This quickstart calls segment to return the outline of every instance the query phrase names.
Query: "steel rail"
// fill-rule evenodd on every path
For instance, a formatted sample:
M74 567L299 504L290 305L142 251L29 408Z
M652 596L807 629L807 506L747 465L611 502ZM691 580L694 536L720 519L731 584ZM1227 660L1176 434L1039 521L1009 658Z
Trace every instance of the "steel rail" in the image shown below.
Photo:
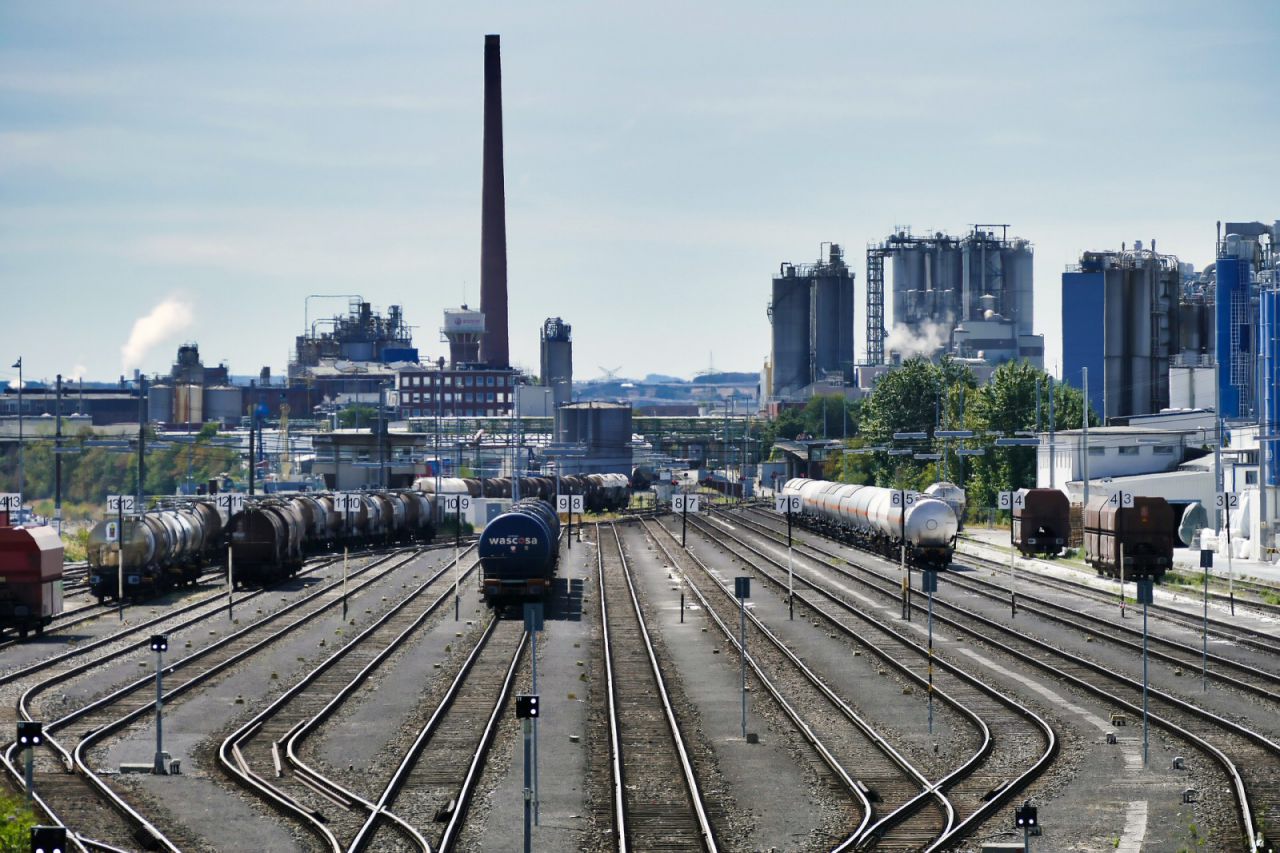
M653 646L651 637L631 578L630 571L615 524L609 524L611 530L645 650L657 688L668 730L678 757L691 807L697 822L702 849L708 853L716 853L718 846L707 812L705 800L690 758ZM604 654L610 677L608 697L611 735L611 750L615 771L614 796L622 799L625 770L621 753L620 726L616 704L617 694L612 675L614 651L607 627L602 541L600 535L600 525L596 523L596 535ZM625 838L626 823L624 819L618 829L621 851L626 849ZM625 802L619 798L617 807L620 814L625 810Z
M882 752L920 786L921 791L872 823L865 821L857 833L837 849L857 849L870 839L882 837L890 828L903 822L920 810L929 799L936 799L945 816L945 822L938 835L943 834L955 824L956 816L954 806L942 791L940 783L933 783L869 723L861 718L790 650L754 613L748 613L747 617L816 687L848 719ZM975 724L981 736L981 744L964 766L975 764L990 752L992 741L989 728L978 715L953 698L935 689L955 710ZM872 644L866 643L869 649L904 675L923 686L926 682L901 663L886 655ZM726 595L730 594L726 584L716 578L695 554L688 555ZM693 527L712 538L695 517ZM660 528L674 541L674 534L663 524ZM776 578L761 572L766 579L776 584ZM695 588L705 607L710 605ZM738 646L730 631L730 639Z
M1045 742L1045 750L1032 766L935 842L928 850L939 850L967 835L974 827L1038 777L1057 755L1059 744L1052 726L1043 718L1014 698L990 686L962 668L935 655L931 658L936 665L976 690L1008 708L1038 729ZM894 637L918 656L930 658L928 651L882 622L857 608L802 575L796 574L796 579L819 595L881 631ZM936 783L942 789L948 789L966 777L976 765L977 756ZM782 563L726 531L716 531L733 539L779 569L783 569ZM835 626L856 639L856 634L819 608L813 607ZM920 683L922 677L907 670L913 679ZM784 588L781 581L771 578L780 588Z
M502 620L495 614L426 724L421 729L388 782L370 814L347 849L351 853L358 853L370 843L378 822L387 815L390 804L405 784L432 736L451 707L468 675L480 657ZM461 785L455 806L436 851L447 851L451 848L460 829L460 819L466 812L481 768L497 729L499 714L505 705L517 672L520 659L528 643L528 633L524 631L512 656L497 698Z
M1262 842L1256 833L1252 809L1240 770L1224 752L1204 738L1159 714L1149 712L1148 717L1152 723L1178 735L1214 758L1226 773L1234 791L1245 836L1250 851L1258 853ZM997 639L991 633L972 628L942 614L935 613L935 619L1057 678L1070 683L1100 698L1116 704L1137 715L1141 715L1141 707L1110 692L1091 681L1081 678ZM1113 672L1106 667L1060 649L954 604L943 601L940 609L954 611L998 633L1003 633L1050 655L1066 659L1070 663L1117 682L1129 689L1141 690L1141 683ZM1149 688L1149 695L1154 699L1166 702L1178 710L1241 738L1280 758L1280 746L1254 731L1157 689ZM811 561L820 562L825 568L873 589L883 595L896 595L896 591L849 572L840 567L808 557ZM878 571L860 566L879 580L889 583ZM913 602L913 607L920 609L921 605Z
M244 763L238 750L255 736L267 721L278 714L303 691L411 603L452 568L455 563L451 560L398 603L355 636L339 650L305 675L279 697L225 739L219 748L219 759L225 771L237 781L286 809L302 821L317 824L313 829L323 836L331 835L323 830L315 813L286 792L269 782ZM372 812L374 804L305 764L294 753L295 744L306 727L315 724L333 712L391 654L452 594L447 590L344 686L319 713L301 721L290 730L285 738L286 754L298 775L305 783L328 791L331 799L359 804ZM426 840L413 828L394 815L387 814L423 851L430 850ZM263 792L263 787L272 789L269 794ZM474 571L474 563L464 576Z
M875 811L866 793L786 698L781 689L764 673L755 660L748 656L748 662L756 676L801 734L859 803L863 817L854 831L836 850L852 849L851 845L863 836L869 826ZM714 620L721 631L741 654L742 650L732 630L715 611L699 588L681 571L689 585L690 589L702 604L704 611ZM765 631L766 636L785 654L817 688L831 699L832 695L822 682L769 632ZM673 567L680 565L659 538L648 531L648 525L644 525L649 536L661 549ZM853 712L842 702L834 698L838 709L847 715ZM691 552L689 557L710 575L709 569ZM927 781L920 776L926 788L911 801L928 796ZM762 629L754 614L750 614L753 624ZM879 746L878 735L872 733L871 740ZM662 524L658 527L671 535ZM855 724L861 724L860 719L855 719Z
M61 755L69 772L77 771L118 812L148 833L154 842L172 851L179 849L107 784L83 759L84 751L102 738L126 726L154 709L154 700L147 702L122 716L91 730L69 751L53 734L89 714L107 708L137 691L149 689L154 680L153 676L144 676L46 725L45 744ZM245 658L339 603L333 601L298 619L166 692L164 700L168 702ZM166 672L172 673L230 644L311 602L334 587L330 584L188 656L165 667ZM20 716L32 719L28 703L34 693L60 682L69 675L65 673L33 686L23 693L18 704ZM413 552L401 562L386 568L374 577L364 579L355 589L360 589L416 558L422 550L413 548ZM363 575L398 555L395 551L358 570ZM12 772L16 769L11 757L16 744L6 751L5 762ZM73 674L93 667L97 662L74 669Z

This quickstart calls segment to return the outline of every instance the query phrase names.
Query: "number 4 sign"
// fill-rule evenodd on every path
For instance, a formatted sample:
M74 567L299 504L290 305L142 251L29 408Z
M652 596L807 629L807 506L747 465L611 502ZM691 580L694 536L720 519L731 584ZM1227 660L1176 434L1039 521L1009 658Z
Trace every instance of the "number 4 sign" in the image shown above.
M1131 508L1134 506L1134 497L1133 493L1124 491L1117 491L1108 499L1107 504L1114 507Z
M1020 490L1007 490L999 492L999 501L998 508L1002 510L1020 509L1024 507L1025 503L1025 494Z

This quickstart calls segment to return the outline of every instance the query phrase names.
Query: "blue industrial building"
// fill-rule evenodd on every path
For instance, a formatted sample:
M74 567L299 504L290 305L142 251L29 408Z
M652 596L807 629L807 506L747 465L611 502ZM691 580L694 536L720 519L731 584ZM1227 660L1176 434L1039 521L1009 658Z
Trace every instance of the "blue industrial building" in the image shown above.
M1280 289L1271 288L1260 291L1260 316L1259 337L1262 359L1262 381L1260 385L1264 396L1261 407L1263 417L1260 428L1260 434L1273 436L1280 432ZM1266 484L1273 487L1280 484L1280 444L1272 443L1267 456Z
M1255 318L1251 295L1249 262L1236 257L1218 257L1216 264L1216 355L1219 372L1218 380L1222 415L1226 418L1248 417L1252 410L1255 383L1254 366L1254 338Z
M1082 385L1082 368L1088 368L1090 381L1089 396L1090 405L1100 417L1104 412L1104 338L1103 334L1105 302L1104 295L1104 275L1101 271L1091 272L1065 272L1062 276L1062 337L1063 345L1062 380L1079 389Z

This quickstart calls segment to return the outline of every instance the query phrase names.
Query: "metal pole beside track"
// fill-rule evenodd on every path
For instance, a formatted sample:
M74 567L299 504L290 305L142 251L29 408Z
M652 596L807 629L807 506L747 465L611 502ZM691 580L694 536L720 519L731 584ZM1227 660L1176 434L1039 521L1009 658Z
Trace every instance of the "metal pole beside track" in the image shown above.
M788 594L789 616L790 621L794 619L794 602L793 579L794 579L792 541L792 514L788 504L787 517L788 566Z
M167 768L165 768L162 741L162 711L163 705L162 696L163 651L157 650L156 691L156 750L153 765L153 773L157 775L163 775L167 773Z
M123 523L123 496L119 496L117 505L118 509L118 555L117 564L119 620L124 622L124 566L125 560L123 547L125 534Z
M1203 577L1203 609L1202 632L1202 692L1207 692L1207 635L1208 601L1209 570L1212 559L1212 551L1201 550L1201 562Z

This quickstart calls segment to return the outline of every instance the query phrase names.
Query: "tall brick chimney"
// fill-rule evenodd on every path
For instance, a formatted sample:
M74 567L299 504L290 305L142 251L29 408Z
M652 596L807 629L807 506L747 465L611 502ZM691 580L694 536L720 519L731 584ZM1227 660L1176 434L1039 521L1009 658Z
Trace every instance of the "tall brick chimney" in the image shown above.
M481 360L493 367L510 367L508 321L507 270L502 120L500 36L486 34L484 57L484 120L482 210L481 281L480 309L485 318L485 333L481 340Z

